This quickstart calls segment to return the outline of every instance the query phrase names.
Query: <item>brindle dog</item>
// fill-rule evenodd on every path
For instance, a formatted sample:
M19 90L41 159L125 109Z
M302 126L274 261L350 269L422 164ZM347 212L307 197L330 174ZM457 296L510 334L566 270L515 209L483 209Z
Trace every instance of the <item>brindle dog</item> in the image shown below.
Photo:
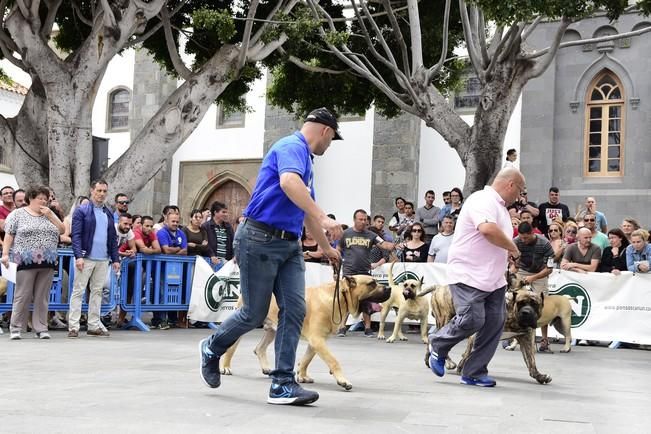
M530 286L510 272L507 277L508 287L506 297L506 319L501 339L508 339L515 338L520 345L524 360L529 372L530 376L541 384L548 384L552 379L550 375L540 373L536 367L535 356L536 351L535 342L535 332L537 325L537 321L541 314L544 303L544 295L538 294L531 290ZM431 299L432 313L436 320L438 329L454 318L455 312L449 287L445 284L436 287ZM466 360L470 354L474 341L474 335L468 338L468 344L460 361L457 366L449 357L446 361L446 369L452 369L457 368L457 373L461 373ZM425 363L429 367L429 348L425 356Z

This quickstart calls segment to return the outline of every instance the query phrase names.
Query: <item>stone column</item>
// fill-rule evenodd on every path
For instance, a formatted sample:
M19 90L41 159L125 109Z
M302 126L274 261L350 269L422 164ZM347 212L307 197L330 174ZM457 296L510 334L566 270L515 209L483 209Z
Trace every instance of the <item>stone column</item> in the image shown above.
M147 122L157 111L170 94L177 89L177 80L166 73L153 59L150 55L143 50L136 50L134 73L134 86L132 94L130 121L130 127L131 137L135 137ZM129 209L142 214L153 215L155 222L163 207L169 203L171 170L172 160L170 159L166 165L154 175L151 180L133 198Z
M395 210L394 201L395 197L401 196L417 205L419 160L420 148L420 133L421 123L420 119L410 114L405 113L393 119L387 119L376 114L374 121L371 199L371 212L375 214L382 213L387 219L387 223Z

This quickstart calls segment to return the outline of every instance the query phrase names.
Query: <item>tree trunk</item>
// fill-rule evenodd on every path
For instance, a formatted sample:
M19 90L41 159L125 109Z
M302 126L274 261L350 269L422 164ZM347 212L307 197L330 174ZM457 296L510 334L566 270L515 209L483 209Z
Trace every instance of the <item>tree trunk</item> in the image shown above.
M468 195L475 191L483 189L485 185L489 185L502 166L503 161L502 154L503 143L509 121L525 83L523 69L530 66L528 62L507 60L498 64L490 79L483 88L480 104L475 113L474 121L469 137L467 152L459 155L466 170L464 188L464 194Z

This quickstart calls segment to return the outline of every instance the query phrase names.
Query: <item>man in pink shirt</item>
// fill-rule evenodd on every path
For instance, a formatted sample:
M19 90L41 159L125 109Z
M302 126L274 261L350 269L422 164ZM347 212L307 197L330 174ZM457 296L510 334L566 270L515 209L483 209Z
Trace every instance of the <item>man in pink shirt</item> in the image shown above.
M495 352L505 322L505 296L506 284L505 273L510 259L516 261L521 254L511 238L512 228L507 206L516 201L525 187L524 176L515 167L507 167L500 171L491 185L473 194L466 200L457 221L454 237L448 253L448 266L447 273L456 313L453 319L429 338L430 354L430 367L435 374L441 377L445 374L445 360L452 347L472 334L477 333L472 351L463 368L461 383L487 387L495 386L496 382L488 375L487 367Z

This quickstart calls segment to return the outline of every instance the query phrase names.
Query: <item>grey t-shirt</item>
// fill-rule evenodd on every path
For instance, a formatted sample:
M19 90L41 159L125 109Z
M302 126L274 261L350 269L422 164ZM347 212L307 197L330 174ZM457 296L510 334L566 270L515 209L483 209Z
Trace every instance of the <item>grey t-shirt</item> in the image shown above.
M371 268L371 258L370 253L373 246L383 242L382 238L370 231L366 230L357 233L353 228L349 228L344 231L339 244L341 247L343 259L343 275L370 274Z
M587 251L585 255L582 255L578 248L578 244L575 243L568 246L565 252L563 259L568 261L586 265L590 265L592 259L601 260L601 248L595 244L591 244Z

